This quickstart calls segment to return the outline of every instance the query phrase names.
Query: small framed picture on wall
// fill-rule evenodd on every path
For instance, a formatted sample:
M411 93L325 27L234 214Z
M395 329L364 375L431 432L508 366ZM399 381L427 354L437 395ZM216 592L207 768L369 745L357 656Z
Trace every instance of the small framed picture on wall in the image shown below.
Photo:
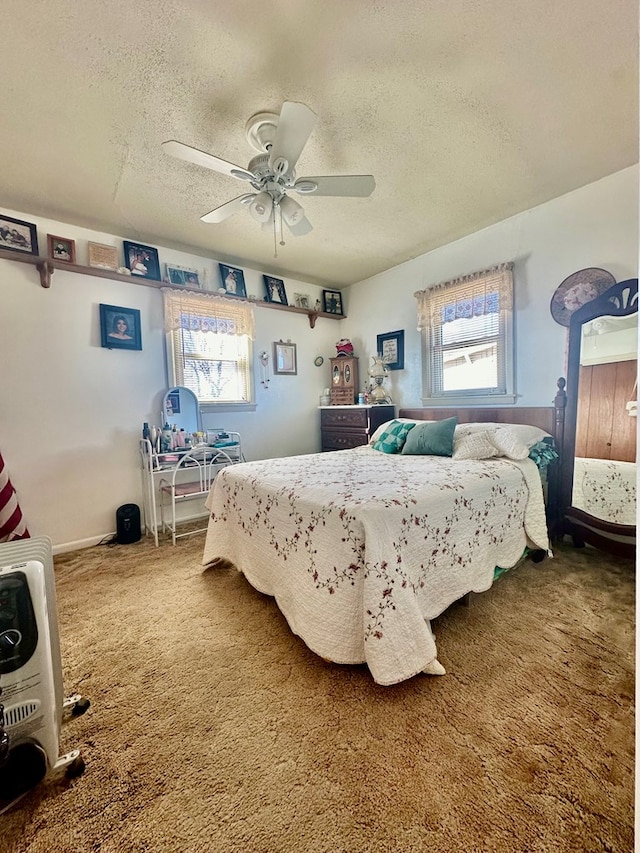
M288 305L288 303L284 281L280 279L271 276L263 275L265 287L265 297L266 301L284 305Z
M384 363L390 370L400 370L404 369L404 330L400 330L393 332L377 335L377 353L381 356Z
M76 256L75 245L75 241L71 239L47 234L48 253L49 257L66 263L75 264Z
M25 221L19 220L0 213L0 249L20 252L33 255L38 255L38 245L36 225Z
M343 315L342 295L340 291L335 291L323 290L323 311L330 314Z
M148 279L160 281L161 279L158 251L154 248L129 241L123 241L124 257L127 268L131 271L131 275Z
M100 304L100 316L101 344L102 348L117 349L142 350L140 311L136 309Z
M227 295L241 297L246 297L246 290L243 271L241 269L220 263L219 263L221 286L220 291L224 291Z

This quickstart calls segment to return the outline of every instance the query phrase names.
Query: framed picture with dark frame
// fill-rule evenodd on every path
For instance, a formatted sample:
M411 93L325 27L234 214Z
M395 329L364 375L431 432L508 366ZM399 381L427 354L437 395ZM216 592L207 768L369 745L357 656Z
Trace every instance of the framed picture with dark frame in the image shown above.
M288 302L285 287L283 280L267 275L263 275L263 278L265 286L265 295L266 301L276 304L281 304L287 306Z
M125 262L126 267L131 271L131 275L147 279L161 281L159 258L157 249L130 241L123 241L123 245Z
M142 350L140 311L136 309L100 304L100 316L101 344L102 348L119 349Z
M399 370L404 369L404 330L400 330L392 332L377 335L377 352L389 370Z
M323 290L323 312L339 315L343 315L342 295L340 291L335 291Z
M20 252L33 255L38 255L37 229L35 224L20 220L1 214L0 215L0 249Z
M76 258L75 241L71 239L48 234L47 233L48 254L51 259L57 260L66 263L75 264Z
M243 270L221 263L219 264L221 284L221 290L224 290L227 295L232 296L242 297L246 298L246 291Z
M297 348L295 343L279 341L273 343L273 369L274 375L297 375Z

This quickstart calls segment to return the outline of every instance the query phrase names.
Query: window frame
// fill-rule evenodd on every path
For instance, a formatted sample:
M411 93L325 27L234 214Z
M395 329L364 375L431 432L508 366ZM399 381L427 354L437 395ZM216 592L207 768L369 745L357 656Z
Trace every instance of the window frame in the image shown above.
M474 341L474 345L497 340L498 356L500 361L500 348L503 348L504 382L504 391L485 388L473 389L456 389L450 392L438 391L437 385L442 384L443 374L437 373L433 354L437 351L445 351L451 348L434 342L431 319L420 318L421 325L422 404L430 406L466 406L502 404L515 404L517 397L514 384L515 364L514 312L513 307L514 288L512 272L513 264L504 264L498 267L444 283L438 286L439 291L445 290L454 300L457 292L467 289L476 282L500 272L508 273L509 281L500 289L507 288L510 294L510 299L501 299L499 312L501 332L497 336L492 334ZM426 289L415 294L418 299L428 300L433 289Z
M253 307L229 304L229 300L212 295L185 293L164 289L166 358L168 375L173 385L189 388L196 396L200 410L206 412L225 410L251 411L256 409L253 358ZM212 324L220 323L218 327L238 330L221 332L205 330L209 322L203 322L203 334L223 334L244 339L245 354L246 370L243 383L247 394L247 400L203 400L198 393L198 389L186 384L181 365L184 361L185 354L182 342L182 326L185 316L195 319L197 327L200 319L207 319ZM187 327L199 331L193 325Z

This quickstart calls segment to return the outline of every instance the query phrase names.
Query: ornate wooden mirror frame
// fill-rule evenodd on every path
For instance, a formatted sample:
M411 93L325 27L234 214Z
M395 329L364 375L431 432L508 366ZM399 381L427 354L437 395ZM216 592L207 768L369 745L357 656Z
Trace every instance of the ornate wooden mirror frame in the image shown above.
M580 406L581 350L584 326L597 318L609 317L618 318L637 313L638 278L618 282L599 297L587 303L573 314L570 321L567 372L567 395L560 489L561 532L572 536L575 545L582 546L586 543L605 551L623 556L634 557L636 544L636 525L615 523L595 516L574 505L573 496L574 474L577 440L579 436L578 414ZM618 459L631 454L634 462L637 419L628 415L625 402L637 397L637 392L628 380L637 374L637 359L626 368L625 389L606 405L601 407L595 418L600 429L610 422L610 440L603 443L612 455L606 458ZM623 454L615 448L616 441L627 441ZM616 418L624 418L624 423L618 419L618 430L615 429ZM586 405L582 396L582 408ZM622 422L625 429L619 429Z

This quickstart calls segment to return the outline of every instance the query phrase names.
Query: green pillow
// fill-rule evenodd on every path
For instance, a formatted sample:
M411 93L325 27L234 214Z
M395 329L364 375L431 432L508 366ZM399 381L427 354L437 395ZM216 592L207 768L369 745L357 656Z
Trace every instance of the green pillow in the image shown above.
M416 424L393 420L392 419L376 440L371 443L371 447L375 450L390 454L399 453L402 449L408 434Z
M439 421L416 425L415 429L408 435L402 451L403 454L422 455L452 456L454 432L458 421L456 416Z

